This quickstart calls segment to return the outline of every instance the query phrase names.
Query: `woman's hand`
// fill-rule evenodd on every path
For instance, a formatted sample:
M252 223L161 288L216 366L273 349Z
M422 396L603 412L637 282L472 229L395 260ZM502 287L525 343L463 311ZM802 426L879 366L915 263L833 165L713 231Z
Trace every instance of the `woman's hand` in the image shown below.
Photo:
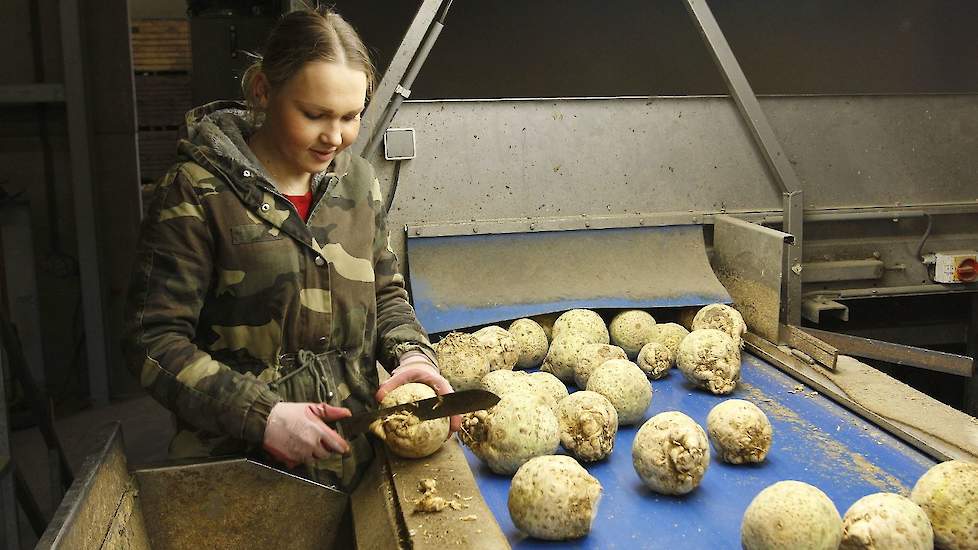
M392 390L404 384L411 382L418 382L429 386L439 395L445 395L454 391L451 385L439 372L437 368L426 355L418 351L412 351L403 354L400 358L399 366L391 373L391 377L381 385L374 398L379 402ZM450 433L457 432L461 425L461 416L455 415L450 418Z
M280 402L271 409L265 429L263 447L271 456L292 468L300 464L328 457L334 453L345 454L350 452L349 444L335 431L326 425L325 421L335 421L352 415L347 408L336 407L323 403L298 403Z

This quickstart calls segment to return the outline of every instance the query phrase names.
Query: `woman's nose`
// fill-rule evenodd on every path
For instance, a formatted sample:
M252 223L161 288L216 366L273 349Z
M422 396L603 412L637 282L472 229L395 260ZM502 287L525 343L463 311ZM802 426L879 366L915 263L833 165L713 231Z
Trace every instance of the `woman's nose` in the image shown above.
M338 126L332 126L322 131L320 138L322 142L331 146L337 147L342 144L342 137L340 129Z

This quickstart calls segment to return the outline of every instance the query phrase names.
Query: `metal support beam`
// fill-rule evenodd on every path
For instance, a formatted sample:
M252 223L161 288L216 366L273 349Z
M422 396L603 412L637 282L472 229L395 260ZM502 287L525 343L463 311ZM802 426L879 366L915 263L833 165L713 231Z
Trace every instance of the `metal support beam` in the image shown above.
M788 194L801 190L801 185L764 114L750 85L708 5L705 0L685 0L687 7L715 62L738 108L756 141L776 184L781 192Z
M781 323L799 326L801 317L801 266L803 235L803 205L802 188L797 176L774 133L749 83L716 20L705 0L685 0L687 8L697 28L704 40L744 121L748 127L783 198L784 218L783 231L794 236L795 240L785 260L785 285L782 290L787 307Z
M92 164L89 145L90 138L82 54L85 50L82 41L78 0L61 0L59 4L69 144L80 271L86 342L89 391L92 401L98 405L107 404L109 399L107 349L104 308L96 223L96 209L92 184Z
M968 378L973 377L973 359L969 357L908 346L809 328L803 329L813 336L838 348L839 353L859 357L879 360L900 365L947 373Z
M362 156L370 139L383 131L380 127L396 92L425 38L442 5L444 0L424 0L404 36L387 69L373 94L362 118L361 133L366 139L358 140L352 147L353 153Z

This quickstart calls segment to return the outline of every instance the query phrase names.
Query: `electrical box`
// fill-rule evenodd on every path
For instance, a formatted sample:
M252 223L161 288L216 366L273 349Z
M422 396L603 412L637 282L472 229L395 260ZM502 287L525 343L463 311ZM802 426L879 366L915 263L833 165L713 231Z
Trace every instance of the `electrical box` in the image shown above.
M408 160L416 157L416 147L415 132L413 128L388 128L384 135L385 160Z
M934 265L934 281L940 283L972 283L978 281L978 251L953 251L949 252L936 252L925 257L925 263Z

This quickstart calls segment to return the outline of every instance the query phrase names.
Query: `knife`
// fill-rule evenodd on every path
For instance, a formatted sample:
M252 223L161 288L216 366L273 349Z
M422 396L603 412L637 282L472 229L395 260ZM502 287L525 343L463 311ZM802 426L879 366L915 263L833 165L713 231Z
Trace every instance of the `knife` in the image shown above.
M398 412L410 412L421 420L428 420L456 415L490 408L499 402L500 398L492 392L479 389L460 391L412 402L362 413L338 420L336 423L346 438L368 430L371 424L376 420Z

